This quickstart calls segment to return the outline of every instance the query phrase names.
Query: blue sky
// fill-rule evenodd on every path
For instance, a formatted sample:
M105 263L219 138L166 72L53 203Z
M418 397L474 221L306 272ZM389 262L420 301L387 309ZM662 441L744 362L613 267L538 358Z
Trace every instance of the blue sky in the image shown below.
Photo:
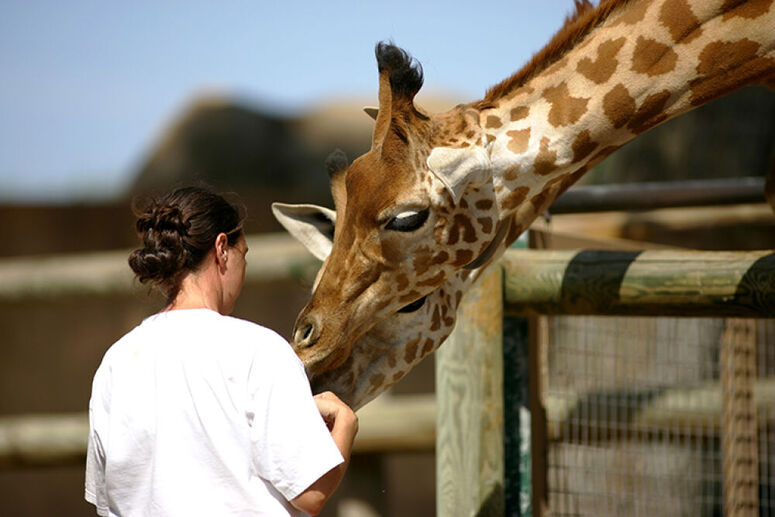
M373 49L377 41L390 39L420 60L426 73L424 91L444 93L468 101L480 98L488 87L511 74L548 40L572 8L573 0L445 1L346 2L337 0L297 2L292 0L199 2L3 0L0 4L0 201L65 201L94 199L119 192L129 181L141 158L176 114L198 93L221 93L280 114L295 114L333 99L376 97L377 81Z

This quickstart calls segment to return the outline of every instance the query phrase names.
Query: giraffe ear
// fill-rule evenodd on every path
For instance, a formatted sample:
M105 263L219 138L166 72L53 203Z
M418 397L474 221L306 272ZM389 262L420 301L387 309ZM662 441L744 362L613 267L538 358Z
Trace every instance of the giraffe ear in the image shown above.
M331 252L336 218L336 212L327 208L315 205L307 204L294 205L274 202L271 207L275 217L290 234L299 241L317 258L324 261Z
M487 153L481 148L477 146L462 148L435 147L427 159L427 164L432 173L444 184L457 204L464 192L468 187L481 185L487 178L491 165Z

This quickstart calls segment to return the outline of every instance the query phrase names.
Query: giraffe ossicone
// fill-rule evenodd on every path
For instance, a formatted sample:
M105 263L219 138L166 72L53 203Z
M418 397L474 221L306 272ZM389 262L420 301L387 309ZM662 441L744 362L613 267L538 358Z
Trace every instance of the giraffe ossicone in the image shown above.
M305 365L315 390L330 389L357 409L390 386L442 343L452 330L461 296L489 264L493 263L530 223L591 167L647 129L748 84L775 84L775 0L603 0L597 8L583 0L554 38L523 69L489 90L483 99L432 115L413 104L423 78L420 65L399 48L381 42L376 49L379 77L379 109L367 111L375 120L371 150L350 164L339 157L328 166L336 213L312 206L275 205L275 214L294 236L300 237L323 262L311 300L298 316L292 344Z

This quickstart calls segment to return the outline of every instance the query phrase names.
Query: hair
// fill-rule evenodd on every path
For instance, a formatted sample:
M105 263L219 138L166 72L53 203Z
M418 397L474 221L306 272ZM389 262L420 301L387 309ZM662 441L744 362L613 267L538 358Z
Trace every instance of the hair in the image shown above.
M227 234L229 245L234 245L243 233L242 225L244 217L239 210L220 195L201 187L182 187L159 198L152 198L139 207L137 200L133 205L133 211L137 217L136 230L142 242L142 247L131 252L128 262L141 284L148 282L161 291L169 304L177 295L182 281L187 273L197 270L210 250L214 247L216 237L221 233Z

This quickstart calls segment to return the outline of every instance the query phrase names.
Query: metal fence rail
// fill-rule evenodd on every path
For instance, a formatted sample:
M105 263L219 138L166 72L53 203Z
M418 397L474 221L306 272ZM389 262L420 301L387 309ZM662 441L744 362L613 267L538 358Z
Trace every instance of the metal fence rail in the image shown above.
M651 210L661 208L699 206L715 206L728 204L761 203L765 200L764 193L765 177L741 177L710 180L703 180L668 182L646 182L626 184L598 185L581 185L573 187L554 202L550 209L551 214L578 213L597 211L618 211Z

